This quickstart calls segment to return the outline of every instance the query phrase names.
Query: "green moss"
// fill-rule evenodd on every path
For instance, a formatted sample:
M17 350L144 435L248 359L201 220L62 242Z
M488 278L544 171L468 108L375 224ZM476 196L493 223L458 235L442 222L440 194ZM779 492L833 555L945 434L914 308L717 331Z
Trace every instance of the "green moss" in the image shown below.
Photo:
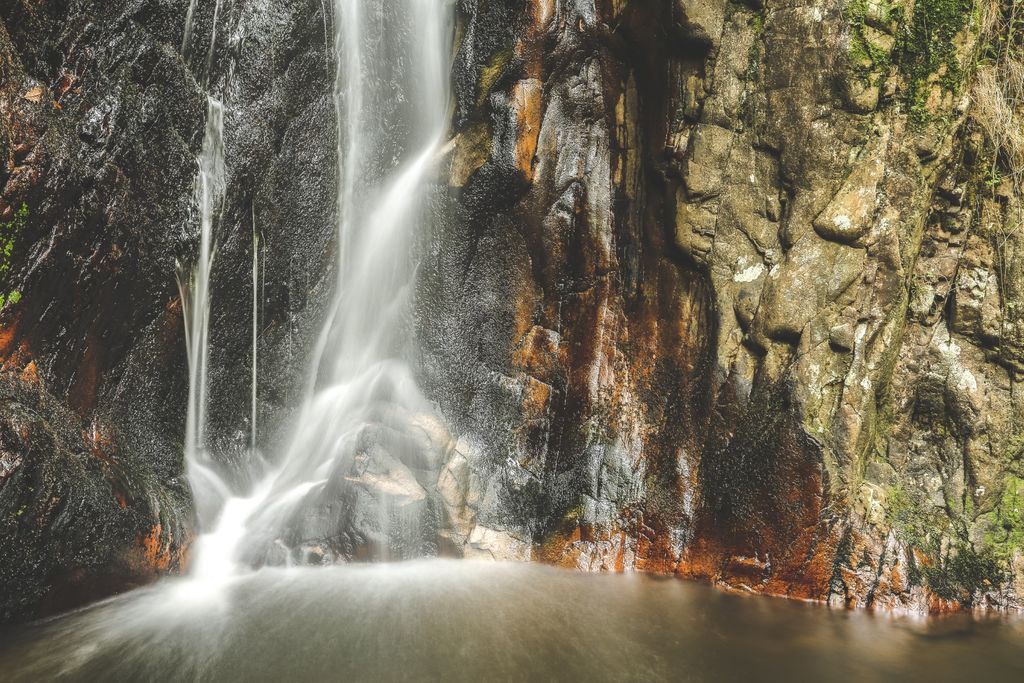
M932 520L926 515L922 513L922 507L918 501L913 499L907 491L900 486L894 486L887 491L886 502L887 514L889 523L907 544L917 547L926 545L930 528L932 528Z
M957 600L969 604L976 592L995 587L1002 583L1003 573L998 560L988 547L978 552L968 544L964 543L957 546L955 551L950 551L945 558L923 569L923 574L929 589L942 599Z
M21 298L21 293L16 290L10 293L7 298L8 302L12 304L16 304L20 302Z
M887 47L881 40L884 33L873 28L869 24L889 26L898 25L902 20L902 9L891 5L888 0L852 0L844 7L844 17L851 30L851 41L848 55L854 72L866 86L878 85L879 80L889 73L892 66L891 45Z
M996 558L1004 562L1009 562L1017 551L1024 550L1024 479L1012 476L1005 481L1005 487L995 510L986 516L991 527L984 537L986 546Z
M751 14L747 21L753 33L753 38L748 53L748 62L744 79L747 84L753 84L757 82L760 75L761 63L763 59L763 36L765 29L765 20L763 15L759 13ZM740 107L740 118L746 127L754 128L756 115L753 100L750 96L750 90L746 89Z
M993 531L985 537L984 542L974 545L968 541L964 530L958 531L943 509L928 505L919 495L915 497L901 487L894 487L888 491L887 500L888 521L899 537L909 547L921 551L929 560L918 565L911 553L908 577L912 584L926 586L939 597L969 604L977 592L998 586L1004 581L1014 552L1024 546L1024 480L1011 478L997 510L993 514ZM963 513L968 516L973 515L974 503L969 494L963 504Z
M0 275L5 274L10 268L10 261L16 242L23 230L29 213L27 205L22 204L21 208L16 212L11 220L4 222L0 222Z
M1004 451L1004 466L1008 472L1017 477L1024 477L1024 433L1012 435Z
M482 107L495 83L504 72L512 57L512 53L511 49L505 49L495 54L490 60L486 66L481 69L478 84L477 108Z
M0 277L11 271L11 258L17 242L23 231L29 214L28 206L23 204L9 221L0 222ZM6 295L0 290L0 310L7 303L16 304L20 301L22 296L19 291L13 291Z
M904 94L904 102L913 123L922 124L932 120L932 115L926 106L934 82L947 91L959 91L963 81L963 70L957 58L956 37L968 24L975 10L974 0L916 0L911 19L901 31L894 56L900 70L906 78L907 84Z
M760 14L755 14L751 22L751 26L753 30L755 37L759 37L763 33L764 27L764 17Z
M563 522L569 526L574 526L584 519L584 508L582 504L578 504L568 509L564 514L562 518Z

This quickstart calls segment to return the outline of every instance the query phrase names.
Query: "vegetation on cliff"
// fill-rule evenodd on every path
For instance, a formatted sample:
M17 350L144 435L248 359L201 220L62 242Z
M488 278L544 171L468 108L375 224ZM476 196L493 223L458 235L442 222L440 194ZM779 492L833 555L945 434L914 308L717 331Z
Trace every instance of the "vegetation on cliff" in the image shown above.
M24 229L29 212L27 205L22 204L9 220L0 222L0 278L4 277L11 268L13 252L16 244ZM5 293L0 290L0 311L6 303L17 304L21 299L21 292L16 290Z

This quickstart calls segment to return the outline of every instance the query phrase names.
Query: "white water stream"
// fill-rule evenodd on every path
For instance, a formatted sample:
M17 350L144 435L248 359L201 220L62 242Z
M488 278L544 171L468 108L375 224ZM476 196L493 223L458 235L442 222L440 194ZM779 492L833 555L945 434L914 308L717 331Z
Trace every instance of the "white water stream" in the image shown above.
M201 152L199 157L195 192L199 213L199 249L196 261L188 271L179 264L178 279L185 319L186 342L189 365L189 389L186 420L185 455L188 476L198 500L210 498L206 491L212 487L222 488L221 482L214 474L204 448L204 431L206 420L210 306L210 280L215 254L214 228L223 205L225 191L224 124L224 108L220 101L210 95L208 99L206 124Z
M330 313L315 348L307 395L299 413L291 445L266 472L253 469L254 487L243 493L218 476L204 439L210 294L209 281L214 259L213 223L224 197L223 108L211 97L197 187L201 217L200 254L183 294L187 321L190 388L185 457L203 532L196 544L189 590L204 593L254 565L302 562L306 546L350 528L354 515L367 532L359 538L383 558L415 556L424 501L423 473L437 469L440 455L429 437L437 424L404 359L409 351L408 319L413 265L409 247L414 231L425 227L424 192L447 129L452 5L446 0L333 0L338 173L338 280ZM253 319L253 385L255 393L256 323ZM257 273L254 235L253 287L256 292Z

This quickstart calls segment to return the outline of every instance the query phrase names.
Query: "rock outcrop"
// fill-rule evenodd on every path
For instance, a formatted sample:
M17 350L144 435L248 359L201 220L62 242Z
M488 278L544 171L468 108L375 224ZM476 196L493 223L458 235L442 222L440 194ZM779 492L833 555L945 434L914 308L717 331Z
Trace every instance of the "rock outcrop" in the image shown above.
M1024 469L1017 371L1024 369L1024 294L1020 193L1012 158L998 148L971 87L992 66L987 23L1001 8L988 0L863 0L787 3L714 0L458 0L452 141L433 191L434 231L420 236L416 308L419 382L445 422L446 462L428 495L440 511L438 553L546 562L591 571L644 570L704 579L736 589L858 605L937 609L1020 606L1024 595ZM283 443L333 281L335 156L329 2L226 2L215 33L212 3L196 3L191 42L182 38L189 0L1 0L0 5L0 239L8 242L0 269L0 620L35 617L181 567L194 526L181 462L187 375L176 268L195 258L194 180L208 90L224 96L228 194L218 218L211 319L210 436L229 469L247 458L253 235L260 235L259 447L271 454Z
M1021 605L1021 453L1015 390L1019 195L992 149L969 93L991 39L980 22L1000 7L936 0L831 3L641 2L480 2L462 2L454 151L440 252L425 267L423 332L434 393L475 449L467 465L484 487L466 498L477 524L532 544L532 558L588 570L645 569L707 579L737 589L862 605L939 609L962 605Z

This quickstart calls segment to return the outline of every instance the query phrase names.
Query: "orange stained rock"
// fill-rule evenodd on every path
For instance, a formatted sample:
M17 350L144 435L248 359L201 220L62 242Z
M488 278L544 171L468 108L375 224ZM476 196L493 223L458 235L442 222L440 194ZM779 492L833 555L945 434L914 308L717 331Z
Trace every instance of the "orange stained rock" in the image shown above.
M19 317L16 317L7 323L0 325L0 366L10 371L13 367L20 367L22 357L30 355L26 343L18 338Z
M697 538L687 547L675 569L675 573L682 577L692 579L701 579L716 583L722 578L722 551L718 544L704 538Z
M117 450L113 437L108 429L98 424L94 421L91 429L85 436L86 441L90 448L92 454L103 462L110 463L115 462L112 453Z
M531 377L527 377L524 388L522 403L523 413L527 416L533 418L538 418L543 416L547 408L551 395L551 386L545 383Z
M604 542L612 542L614 546L614 555L611 559L611 567L602 559L600 570L605 571L609 570L619 573L626 571L625 554L629 539L628 535L616 525L609 527L596 527L591 524L575 523L571 529L555 532L534 548L534 559L543 563L567 569L576 569L580 567L580 560L583 555L593 550L596 544Z
M10 350L14 343L16 328L16 324L12 323L6 325L0 326L0 359L2 359Z
M925 567L931 567L934 563L930 556L916 547L912 547L911 550L916 564Z
M162 525L158 524L152 528L150 533L143 539L143 544L145 551L145 556L148 562L155 567L166 568L169 564L169 552L164 548L161 538Z
M555 0L530 0L527 11L530 21L526 28L525 34L515 42L513 50L517 58L523 61L526 75L530 78L542 79L544 61L546 57L542 38L555 13Z
M514 306L514 316L513 321L515 326L513 339L523 339L533 326L534 316L534 307L537 294L526 286L522 286L513 294Z
M575 568L579 550L573 546L578 539L578 528L574 529L568 532L557 532L548 536L544 541L534 547L534 559L539 562L558 567L570 569Z
M535 324L523 338L520 344L513 353L513 363L518 367L538 378L547 379L555 369L558 362L558 339L555 332Z
M76 87L76 92L80 90L79 80L77 74L65 71L51 86L51 92L55 101L59 101L69 90Z
M812 600L824 600L827 596L841 534L838 528L828 528L823 523L804 530L788 548L789 552L784 556L787 563L786 572L777 574L774 581L770 580L766 587L766 592L773 595L781 595Z
M169 300L165 307L165 314L175 318L182 315L183 306L182 301L180 296L177 296L170 300Z
M542 32L551 20L554 14L555 8L555 0L530 0L530 13L533 20L530 28L532 36Z
M699 519L695 529L696 537L685 550L676 571L682 576L707 579L714 583L765 594L815 600L821 600L827 597L837 549L841 538L841 530L821 522L821 482L813 467L797 467L789 473L789 478L803 483L801 489L791 488L773 492L777 498L788 502L783 512L769 508L759 512L776 516L771 524L760 524L756 534L749 535L719 527L712 518Z
M669 535L663 530L656 530L643 524L636 533L636 569L647 572L665 574L673 573L678 565L678 561L673 552Z
M0 368L10 372L18 372L24 369L30 361L32 355L27 342L23 340L14 351L6 355L0 353Z
M625 552L628 539L624 531L619 530L618 533L619 538L618 549L616 555L614 567L615 572L621 573L625 571Z
M962 609L961 601L942 598L927 590L928 610L930 614L945 614L957 612Z
M906 586L903 577L899 560L897 559L892 568L890 574L890 588L893 593L901 593L906 590Z
M141 574L164 574L179 566L181 558L180 551L176 554L173 550L170 536L164 541L162 525L157 522L145 536L140 535L136 540L135 545L129 554L128 563L131 568Z
M541 123L543 86L540 80L535 78L529 78L517 82L512 89L512 105L517 131L514 154L516 167L522 172L527 181L532 181L534 176L534 158L536 154Z
M31 361L25 366L19 378L24 382L34 384L39 384L39 378L35 361Z

